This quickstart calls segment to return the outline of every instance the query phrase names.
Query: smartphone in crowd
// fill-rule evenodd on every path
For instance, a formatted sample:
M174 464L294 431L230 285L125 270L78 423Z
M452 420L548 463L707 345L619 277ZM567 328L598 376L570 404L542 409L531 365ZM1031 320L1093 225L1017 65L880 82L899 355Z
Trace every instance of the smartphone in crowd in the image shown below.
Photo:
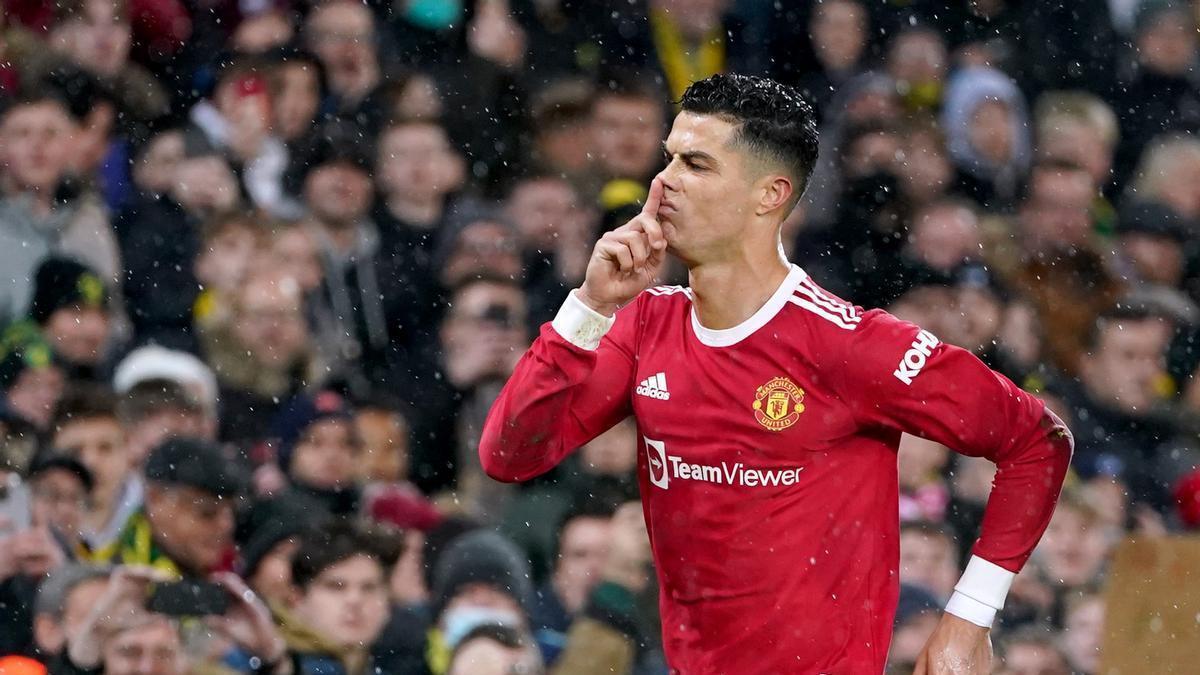
M228 591L224 587L208 581L182 580L155 584L146 605L147 610L171 616L190 617L209 615L223 615L228 611L230 603Z
M27 486L16 473L8 473L0 483L0 540L27 529L32 526L32 511L29 490Z

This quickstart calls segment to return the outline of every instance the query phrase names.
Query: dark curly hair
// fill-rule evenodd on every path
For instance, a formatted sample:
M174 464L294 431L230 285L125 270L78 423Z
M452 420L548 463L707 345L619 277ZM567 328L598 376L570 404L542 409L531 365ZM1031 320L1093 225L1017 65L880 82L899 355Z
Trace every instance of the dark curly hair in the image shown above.
M753 154L784 168L796 182L796 201L804 191L816 161L818 152L818 137L815 114L811 105L793 88L763 77L734 74L718 74L694 83L686 90L680 102L681 109L686 112L716 116L739 125L735 139Z
M376 559L388 575L404 549L399 533L388 528L363 522L341 519L332 519L309 530L302 535L297 549L291 561L292 580L298 588L305 589L325 570L353 557L361 555Z

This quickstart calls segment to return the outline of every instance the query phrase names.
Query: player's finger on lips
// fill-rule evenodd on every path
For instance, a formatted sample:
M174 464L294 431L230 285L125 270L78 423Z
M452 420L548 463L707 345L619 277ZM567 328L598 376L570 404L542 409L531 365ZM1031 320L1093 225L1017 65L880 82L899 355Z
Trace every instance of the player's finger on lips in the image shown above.
M661 179L656 176L652 181L649 189L646 201L643 206L641 214L649 216L653 218L657 218L657 213L660 206L663 194L663 185Z

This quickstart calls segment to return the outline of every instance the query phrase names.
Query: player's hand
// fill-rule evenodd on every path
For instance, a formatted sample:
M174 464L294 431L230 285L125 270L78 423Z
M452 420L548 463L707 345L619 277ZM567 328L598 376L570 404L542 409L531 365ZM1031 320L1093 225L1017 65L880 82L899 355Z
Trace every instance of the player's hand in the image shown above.
M943 613L941 619L917 660L914 675L987 675L991 673L993 654L990 638L990 629L982 627L949 613Z
M588 262L584 281L578 293L579 299L596 311L607 316L612 316L618 307L628 302L655 280L666 257L667 242L657 214L662 200L664 187L661 180L657 177L652 181L646 201L640 213L624 225L606 234L598 241Z

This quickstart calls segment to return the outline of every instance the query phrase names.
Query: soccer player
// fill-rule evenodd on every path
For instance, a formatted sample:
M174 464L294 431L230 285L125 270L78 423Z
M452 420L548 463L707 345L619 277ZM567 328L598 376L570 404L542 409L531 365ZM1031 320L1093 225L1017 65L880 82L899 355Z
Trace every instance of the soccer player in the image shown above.
M569 453L631 414L637 421L643 505L659 578L665 655L674 673L879 673L884 670L898 591L898 496L896 451L902 432L917 434L998 464L994 487L971 558L918 664L917 673L988 673L991 660L989 625L1051 516L1072 452L1072 438L1060 420L1035 399L961 349L880 310L866 311L827 292L780 252L780 224L799 200L816 159L817 137L812 109L795 91L765 78L718 74L689 87L664 147L669 163L653 180L642 213L596 243L585 277L522 359L488 416L479 450L487 474L502 481L525 481L551 469ZM689 268L690 287L649 287L669 253Z

